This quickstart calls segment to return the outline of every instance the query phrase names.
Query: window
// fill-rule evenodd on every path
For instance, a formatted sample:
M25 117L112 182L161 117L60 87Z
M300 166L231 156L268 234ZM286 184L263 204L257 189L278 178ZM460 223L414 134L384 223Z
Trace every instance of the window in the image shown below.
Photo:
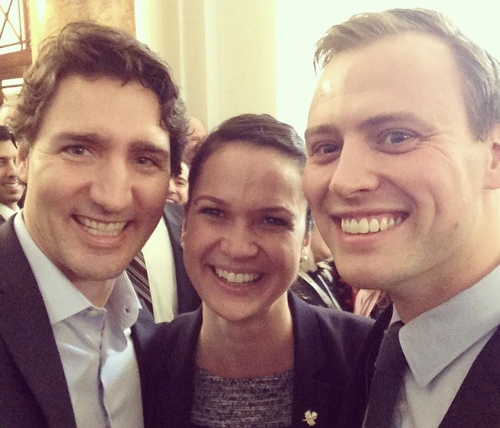
M2 95L0 104L12 94L18 92L22 83L22 76L31 63L31 49L29 33L27 0L0 0L0 87Z

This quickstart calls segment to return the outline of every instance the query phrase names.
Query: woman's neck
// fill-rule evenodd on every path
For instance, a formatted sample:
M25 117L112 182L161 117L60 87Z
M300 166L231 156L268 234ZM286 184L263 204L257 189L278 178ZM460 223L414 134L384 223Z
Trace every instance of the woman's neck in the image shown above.
M203 322L199 337L196 360L198 365L215 376L231 378L243 378L260 377L284 372L293 368L293 328L291 315L288 305L285 299L286 307L275 307L263 316L255 319L234 322L222 318L212 312L205 305L203 309Z

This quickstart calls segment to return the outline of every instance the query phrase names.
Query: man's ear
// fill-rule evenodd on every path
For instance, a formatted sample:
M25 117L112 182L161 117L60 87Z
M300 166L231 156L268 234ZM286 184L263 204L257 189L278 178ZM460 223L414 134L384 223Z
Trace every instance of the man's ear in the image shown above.
M26 184L28 180L29 162L30 145L26 142L21 142L18 148L16 161L17 167L17 174L21 181Z

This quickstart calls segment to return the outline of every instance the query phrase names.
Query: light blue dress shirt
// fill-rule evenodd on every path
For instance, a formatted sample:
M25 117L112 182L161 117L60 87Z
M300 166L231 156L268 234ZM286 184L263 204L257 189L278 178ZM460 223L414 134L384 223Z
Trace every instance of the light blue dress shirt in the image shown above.
M136 322L141 306L126 275L122 274L117 279L113 290L107 303L104 308L95 307L89 301L38 248L27 230L21 215L17 215L13 222L17 235L38 283L50 320L61 359L70 394L76 421L78 427L106 428L110 427L123 428L143 428L143 418L139 373L133 345L130 335L132 325Z
M400 331L400 342L409 366L405 373L404 384L394 414L393 422L395 427L408 428L437 428L448 410L476 358L494 333L500 324L500 265L472 287L464 291L445 303L422 314L404 326ZM391 323L400 320L399 315L395 311Z

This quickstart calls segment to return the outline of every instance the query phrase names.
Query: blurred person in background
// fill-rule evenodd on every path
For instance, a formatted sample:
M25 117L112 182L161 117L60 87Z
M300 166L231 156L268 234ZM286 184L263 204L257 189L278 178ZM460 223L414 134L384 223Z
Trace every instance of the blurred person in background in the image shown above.
M18 177L16 164L17 150L13 137L6 126L0 125L0 224L4 223L8 219L19 210L18 203L22 197L25 187Z

